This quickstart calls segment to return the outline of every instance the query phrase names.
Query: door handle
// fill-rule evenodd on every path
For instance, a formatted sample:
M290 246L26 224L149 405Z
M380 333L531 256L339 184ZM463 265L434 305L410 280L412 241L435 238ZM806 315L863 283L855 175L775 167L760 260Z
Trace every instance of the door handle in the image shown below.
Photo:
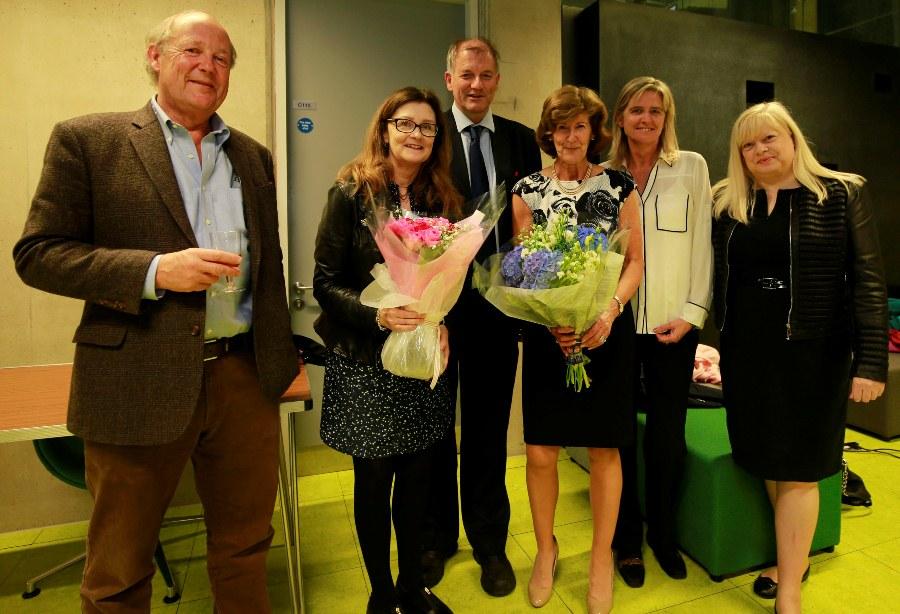
M305 301L303 297L305 291L314 289L311 285L304 285L302 282L296 281L293 285L295 297L292 303L295 310L301 310L305 305Z

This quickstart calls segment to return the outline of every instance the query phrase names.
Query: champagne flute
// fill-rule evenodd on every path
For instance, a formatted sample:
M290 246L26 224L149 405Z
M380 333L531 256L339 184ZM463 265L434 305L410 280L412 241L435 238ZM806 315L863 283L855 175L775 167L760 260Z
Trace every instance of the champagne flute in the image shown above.
M243 233L239 230L215 230L210 232L210 236L212 247L219 250L239 255L242 255L242 247ZM224 285L220 291L224 293L232 293L241 292L243 289L236 286L234 276L226 275Z

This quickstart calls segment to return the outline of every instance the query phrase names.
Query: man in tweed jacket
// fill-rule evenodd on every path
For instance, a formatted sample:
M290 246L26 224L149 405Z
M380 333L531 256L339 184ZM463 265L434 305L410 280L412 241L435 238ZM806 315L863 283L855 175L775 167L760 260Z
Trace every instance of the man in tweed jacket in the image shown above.
M46 291L85 300L83 315L74 337L76 347L68 421L69 430L85 439L86 479L94 501L82 593L84 612L149 611L154 551L161 521L187 460L192 460L207 527L208 569L217 612L268 612L265 559L272 536L271 520L277 485L279 426L278 399L298 371L284 289L271 156L263 146L225 124L215 112L225 98L235 53L226 30L208 14L187 11L166 19L149 34L146 63L158 93L139 111L85 116L57 124L50 137L44 167L23 234L13 250L17 269L25 283ZM237 230L244 236L242 255L212 249L213 230ZM221 276L233 276L242 292L224 294Z

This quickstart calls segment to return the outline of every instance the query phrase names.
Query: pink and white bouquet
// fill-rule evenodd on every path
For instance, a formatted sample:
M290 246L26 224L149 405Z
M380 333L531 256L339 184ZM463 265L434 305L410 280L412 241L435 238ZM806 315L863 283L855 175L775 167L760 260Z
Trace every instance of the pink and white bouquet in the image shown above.
M442 255L465 227L463 224L457 225L442 217L404 217L393 219L387 223L387 229L399 237L405 246L411 251L419 254L419 261L423 263L432 261Z
M459 297L470 264L506 206L505 189L502 183L493 193L482 195L473 214L455 224L443 217L421 217L409 214L396 219L385 206L375 206L367 222L384 260L372 268L373 281L361 293L360 300L363 305L379 308L407 307L425 315L426 322L412 331L391 332L383 347L381 355L384 368L395 375L429 380L434 388L443 369L438 326Z

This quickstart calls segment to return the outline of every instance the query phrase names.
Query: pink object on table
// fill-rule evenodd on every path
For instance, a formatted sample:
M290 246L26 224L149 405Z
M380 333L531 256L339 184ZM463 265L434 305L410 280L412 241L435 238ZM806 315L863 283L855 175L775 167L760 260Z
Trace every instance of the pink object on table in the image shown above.
M719 366L720 358L719 352L715 348L703 344L699 344L696 351L692 379L695 382L717 384L721 383L721 374Z

